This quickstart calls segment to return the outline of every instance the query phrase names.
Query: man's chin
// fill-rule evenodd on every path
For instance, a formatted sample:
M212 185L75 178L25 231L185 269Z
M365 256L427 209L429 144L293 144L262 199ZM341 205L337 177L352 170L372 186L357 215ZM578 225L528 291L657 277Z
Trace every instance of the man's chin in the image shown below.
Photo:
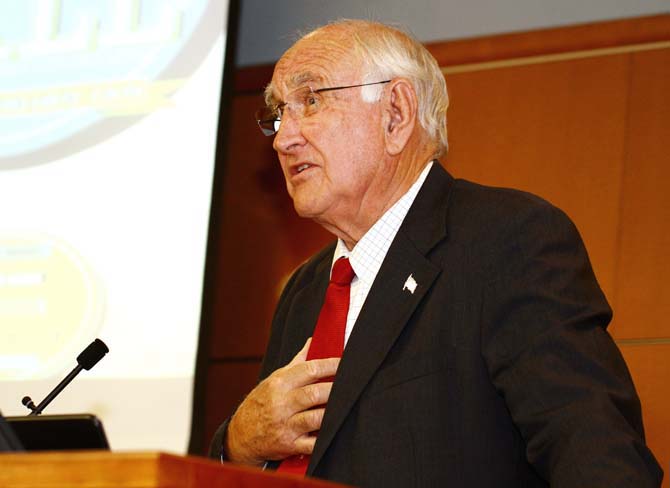
M302 218L313 219L318 218L318 213L314 211L314 210L311 206L298 203L294 199L294 208L298 216Z
M313 217L318 214L319 203L317 198L316 200L313 195L305 191L301 191L304 189L293 189L293 191L289 192L292 199L295 211L300 217L307 218L315 218Z
M313 194L309 195L298 192L292 196L295 212L299 217L312 220L316 223L323 226L328 230L333 220L335 214L331 198L319 198L319 196L325 196L323 193L315 198Z

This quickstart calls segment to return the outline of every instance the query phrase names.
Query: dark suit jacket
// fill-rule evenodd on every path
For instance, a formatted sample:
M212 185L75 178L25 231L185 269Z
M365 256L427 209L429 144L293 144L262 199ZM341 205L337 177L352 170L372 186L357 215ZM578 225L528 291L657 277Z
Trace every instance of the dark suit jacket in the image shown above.
M612 313L596 281L580 237L570 220L559 210L537 197L513 190L489 188L453 178L435 163L389 250L345 348L308 471L310 475L359 486L376 487L446 486L453 487L518 487L522 486L627 487L659 486L662 472L645 444L639 401L624 361L605 329ZM328 247L299 268L285 288L276 311L261 378L289 362L312 333L325 294L334 246ZM403 287L410 274L418 285L413 293ZM218 454L225 425L213 442Z

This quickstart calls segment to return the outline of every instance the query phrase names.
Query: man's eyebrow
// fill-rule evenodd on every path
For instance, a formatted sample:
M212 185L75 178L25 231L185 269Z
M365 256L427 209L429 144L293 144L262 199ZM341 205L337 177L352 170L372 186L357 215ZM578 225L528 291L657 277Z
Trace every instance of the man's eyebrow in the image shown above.
M264 91L264 100L267 106L273 106L278 104L278 101L274 94L274 88L272 84L273 83L269 83L266 87Z
M292 75L289 79L289 87L298 88L304 85L308 85L311 83L322 83L325 79L323 76L310 71L303 72ZM280 105L281 101L275 94L274 85L271 83L266 86L264 93L264 99L267 106Z
M290 79L292 86L298 87L312 82L322 82L324 79L324 77L313 72L304 72L293 75Z

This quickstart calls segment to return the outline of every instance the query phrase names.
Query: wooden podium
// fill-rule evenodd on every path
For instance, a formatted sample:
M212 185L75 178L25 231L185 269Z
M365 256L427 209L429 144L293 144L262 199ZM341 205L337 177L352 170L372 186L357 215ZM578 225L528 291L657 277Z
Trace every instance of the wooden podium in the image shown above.
M303 478L232 465L218 463L209 459L152 452L146 453L113 453L102 451L61 452L56 452L0 454L0 487L5 488L182 488L238 487L251 488L261 487L294 488L334 488L343 485L307 478Z

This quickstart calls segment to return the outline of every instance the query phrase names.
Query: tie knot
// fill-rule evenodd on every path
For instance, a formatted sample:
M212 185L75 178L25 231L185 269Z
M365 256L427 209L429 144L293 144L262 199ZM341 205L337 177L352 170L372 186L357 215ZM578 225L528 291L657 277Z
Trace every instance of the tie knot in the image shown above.
M355 275L348 258L339 258L335 263L332 270L330 282L340 285L349 285Z

